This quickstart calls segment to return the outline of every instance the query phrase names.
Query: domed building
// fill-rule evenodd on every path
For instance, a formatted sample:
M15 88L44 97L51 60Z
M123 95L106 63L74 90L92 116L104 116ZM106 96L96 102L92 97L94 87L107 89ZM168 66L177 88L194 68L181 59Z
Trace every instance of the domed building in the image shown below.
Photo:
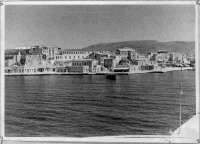
M130 64L130 60L129 60L125 58L124 58L119 61L119 65L129 65Z

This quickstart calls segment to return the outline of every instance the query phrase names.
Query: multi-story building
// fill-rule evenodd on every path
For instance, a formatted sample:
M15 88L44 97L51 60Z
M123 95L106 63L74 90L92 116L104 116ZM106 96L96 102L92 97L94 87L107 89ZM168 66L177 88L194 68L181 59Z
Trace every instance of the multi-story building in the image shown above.
M164 50L160 50L157 52L156 59L158 63L167 63L169 61L170 53L169 55L168 51Z
M111 58L104 58L104 67L110 69L116 66L115 61L115 59Z
M131 60L137 59L137 52L131 48L127 47L123 47L125 48L119 49L116 50L116 54L121 56L122 60L123 58Z
M140 70L152 70L156 68L157 66L157 61L153 58L151 58L155 55L153 53L149 53L146 55L139 55L138 58L133 61L133 67L132 67L135 71L135 69Z
M170 53L169 56L170 54L169 61L172 63L182 63L183 57L181 53Z
M89 59L81 59L77 60L79 59L75 59L73 60L72 61L72 67L75 67L80 66L78 67L82 66L80 67L85 66L89 66L89 72L94 72L94 68L97 64L98 66L98 61L97 60Z
M61 54L55 54L55 60L59 61L63 61L63 55Z
M43 55L43 58L49 60L55 60L56 56L55 58L56 55L61 53L61 48L54 46L45 46L41 45L43 46L34 46L30 47L29 53L32 55Z
M85 50L79 49L67 49L62 51L62 57L63 55L62 59L65 61L68 60L81 59L88 58L89 57L89 53L91 52Z
M55 60L56 59L56 55L61 54L61 48L54 46L41 46L40 48L42 49L42 53L47 60Z
M110 56L111 55L107 53L93 52L89 54L89 58L92 59L94 59L98 61L98 65L104 66L104 60L105 58L109 58Z
M32 46L31 48L30 46L29 54L34 55L42 55L42 50L40 46Z

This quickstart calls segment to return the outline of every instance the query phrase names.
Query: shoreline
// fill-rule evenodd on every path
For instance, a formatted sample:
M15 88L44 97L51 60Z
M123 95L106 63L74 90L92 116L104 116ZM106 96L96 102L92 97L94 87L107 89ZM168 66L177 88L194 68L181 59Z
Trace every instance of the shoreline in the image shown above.
M100 72L94 73L88 72L90 73L79 73L63 72L37 72L35 73L5 73L5 76L31 76L48 75L106 75L110 72ZM171 71L177 71L192 70L196 70L192 67L176 67L172 68L166 68L155 70L146 70L142 71L126 72L112 72L115 73L117 75L127 75L136 74L153 73L163 73Z

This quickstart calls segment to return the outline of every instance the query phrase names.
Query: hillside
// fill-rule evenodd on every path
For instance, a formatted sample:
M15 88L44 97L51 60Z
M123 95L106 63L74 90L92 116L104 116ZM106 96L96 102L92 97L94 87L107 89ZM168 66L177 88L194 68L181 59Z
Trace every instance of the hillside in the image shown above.
M167 50L170 52L178 52L186 54L194 54L195 52L195 42L173 41L175 42L160 42L153 40L146 40L144 41L127 41L123 42L107 43L102 43L93 45L83 48L85 50L101 50L114 51L119 48L128 47L130 47L134 49L138 52L142 54L144 54L150 52L156 52L159 50Z
M93 45L83 48L85 50L98 51L103 50L110 51L114 51L119 48L128 47L135 49L138 53L143 54L150 52L156 52L159 50L167 50L170 52L179 52L185 54L194 54L195 52L195 42L173 41L175 42L160 42L153 40L146 40L142 41L129 41L110 43L102 43ZM8 49L6 50L5 51L5 55L17 55L19 51L19 50L15 49ZM22 49L24 50L20 50L21 56L22 55L26 55L29 54L29 50L27 49Z

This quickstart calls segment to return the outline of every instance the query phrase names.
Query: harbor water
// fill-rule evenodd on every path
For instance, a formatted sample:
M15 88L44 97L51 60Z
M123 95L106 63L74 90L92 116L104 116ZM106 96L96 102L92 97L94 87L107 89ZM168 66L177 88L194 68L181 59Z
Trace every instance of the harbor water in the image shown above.
M173 71L164 73L153 73L126 75L117 75L116 80L106 79L106 75L59 75L37 76L5 76L5 136L14 137L70 137L112 136L117 135L167 135L170 129L173 131L179 127L180 82L182 85L182 122L187 121L191 116L195 115L195 71Z

